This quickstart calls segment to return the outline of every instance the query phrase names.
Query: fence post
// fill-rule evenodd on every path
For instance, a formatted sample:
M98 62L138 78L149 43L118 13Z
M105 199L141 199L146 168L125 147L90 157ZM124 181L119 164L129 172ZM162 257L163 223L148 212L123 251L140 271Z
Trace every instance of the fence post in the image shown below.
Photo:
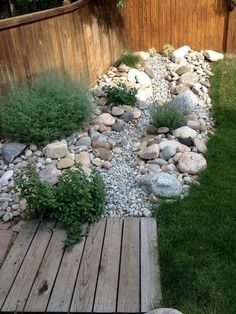
M236 8L234 11L230 12L229 11L228 28L226 42L226 53L236 53Z

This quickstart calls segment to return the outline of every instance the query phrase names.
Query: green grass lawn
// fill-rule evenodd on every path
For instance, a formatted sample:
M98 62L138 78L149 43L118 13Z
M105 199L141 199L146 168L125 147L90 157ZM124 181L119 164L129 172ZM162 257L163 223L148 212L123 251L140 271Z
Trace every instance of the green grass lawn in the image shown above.
M212 66L215 75L211 81L211 94L213 105L214 116L217 122L217 131L208 144L208 151L206 155L208 162L207 170L200 177L201 185L192 187L190 194L184 201L178 201L172 204L163 204L155 210L159 225L159 248L162 279L163 301L163 306L177 308L185 314L236 314L236 308L236 58L232 59L227 59Z

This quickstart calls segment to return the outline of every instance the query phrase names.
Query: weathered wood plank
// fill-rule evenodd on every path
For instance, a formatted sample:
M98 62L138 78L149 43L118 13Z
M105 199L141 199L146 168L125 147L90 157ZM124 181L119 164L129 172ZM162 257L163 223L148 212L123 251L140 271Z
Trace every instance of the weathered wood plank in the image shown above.
M119 274L120 254L122 235L122 231L123 219L109 219L107 222L106 232L105 236L100 268L97 287L94 305L93 312L99 313L106 312L112 313L116 312L116 308L117 294Z
M13 282L20 268L29 247L39 224L39 220L30 220L25 223L15 241L0 270L0 310L5 300Z
M99 268L101 254L104 236L106 221L106 219L102 219L101 221L97 223L92 226L90 232L86 241L83 255L79 272L71 305L70 312L79 312L88 313L92 312L95 291Z
M55 222L50 221L48 222L42 222L40 225L28 251L23 263L17 275L12 287L2 308L2 311L11 312L22 312L26 302L39 267L43 258L46 249L52 233L52 229L55 225Z
M140 218L126 218L124 221L122 248L121 256L120 275L118 296L117 307L117 312L123 313L125 312L130 313L134 312L138 313L140 310L140 249L139 245L140 227Z
M72 297L76 279L81 259L85 241L84 239L83 242L76 245L70 250L66 250L64 255L62 261L53 289L47 309L47 312L58 312L60 313L65 312L65 313L69 312L69 309Z
M44 256L41 264L38 271L33 285L25 306L24 311L27 312L45 312L47 305L53 286L58 269L63 255L64 249L63 251L64 244L65 238L66 240L67 235L66 231L57 228L54 232L52 236Z
M158 263L157 238L157 234L156 221L154 218L141 218L141 238L140 236L141 244L141 312L147 312L156 308L157 308L161 300L160 274Z

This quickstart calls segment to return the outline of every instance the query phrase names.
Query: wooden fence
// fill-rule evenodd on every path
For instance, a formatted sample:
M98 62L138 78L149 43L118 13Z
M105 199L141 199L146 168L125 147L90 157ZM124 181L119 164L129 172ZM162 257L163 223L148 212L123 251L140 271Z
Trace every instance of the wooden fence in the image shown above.
M0 64L2 68L1 73L5 75L9 73L16 78L23 78L31 74L35 74L40 71L55 67L66 69L77 78L84 78L91 83L114 62L125 48L130 48L134 50L146 50L153 47L160 51L167 42L177 48L186 43L194 49L213 49L219 51L236 52L236 10L231 13L226 9L226 0L126 0L126 7L120 11L116 6L116 0L80 0L70 5L45 11L0 21Z
M45 11L8 19L0 21L0 64L2 64L2 76L8 71L16 78L23 78L31 74L35 74L43 70L54 68L65 69L71 73L77 78L81 78L89 83L93 82L99 74L103 73L117 59L124 48L122 35L120 31L122 27L122 18L115 4L111 5L109 0L106 0L101 3L93 0L80 0L70 5Z
M137 50L143 49L146 50L151 47L155 47L157 50L161 50L164 44L172 44L175 48L186 44L190 45L193 49L199 50L204 49L213 49L219 51L236 52L236 10L230 13L227 8L225 0L126 0L127 4L123 12L124 22L124 27L126 34L126 45L132 49Z

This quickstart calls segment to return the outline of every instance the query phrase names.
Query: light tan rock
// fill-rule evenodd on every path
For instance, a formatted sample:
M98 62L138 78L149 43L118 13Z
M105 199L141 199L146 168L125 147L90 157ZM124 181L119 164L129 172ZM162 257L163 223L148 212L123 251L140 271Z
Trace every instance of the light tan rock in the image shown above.
M115 122L116 121L114 117L111 114L107 113L103 113L97 117L97 121L95 121L99 124L103 124L105 126L112 126Z
M159 155L160 151L159 146L158 144L153 144L155 145L152 145L142 150L138 153L139 157L146 160L151 160L156 159Z
M52 143L48 144L45 148L45 156L48 158L56 159L58 158L62 158L66 156L69 153L67 145L65 141L59 141Z
M205 158L201 155L193 152L187 152L182 154L178 161L178 169L183 173L193 174L194 175L199 173L205 170L207 166L207 162Z
M65 157L60 160L57 164L57 168L60 169L64 169L71 168L75 163L75 159L74 154L71 153L69 154Z
M90 156L88 152L84 151L82 152L81 152L75 156L75 159L76 163L80 163L82 165L82 169L86 172L89 172L89 170L91 166Z
M207 149L206 145L205 144L204 140L201 140L197 138L196 137L193 141L196 148L197 148L198 152L202 153L206 153Z

